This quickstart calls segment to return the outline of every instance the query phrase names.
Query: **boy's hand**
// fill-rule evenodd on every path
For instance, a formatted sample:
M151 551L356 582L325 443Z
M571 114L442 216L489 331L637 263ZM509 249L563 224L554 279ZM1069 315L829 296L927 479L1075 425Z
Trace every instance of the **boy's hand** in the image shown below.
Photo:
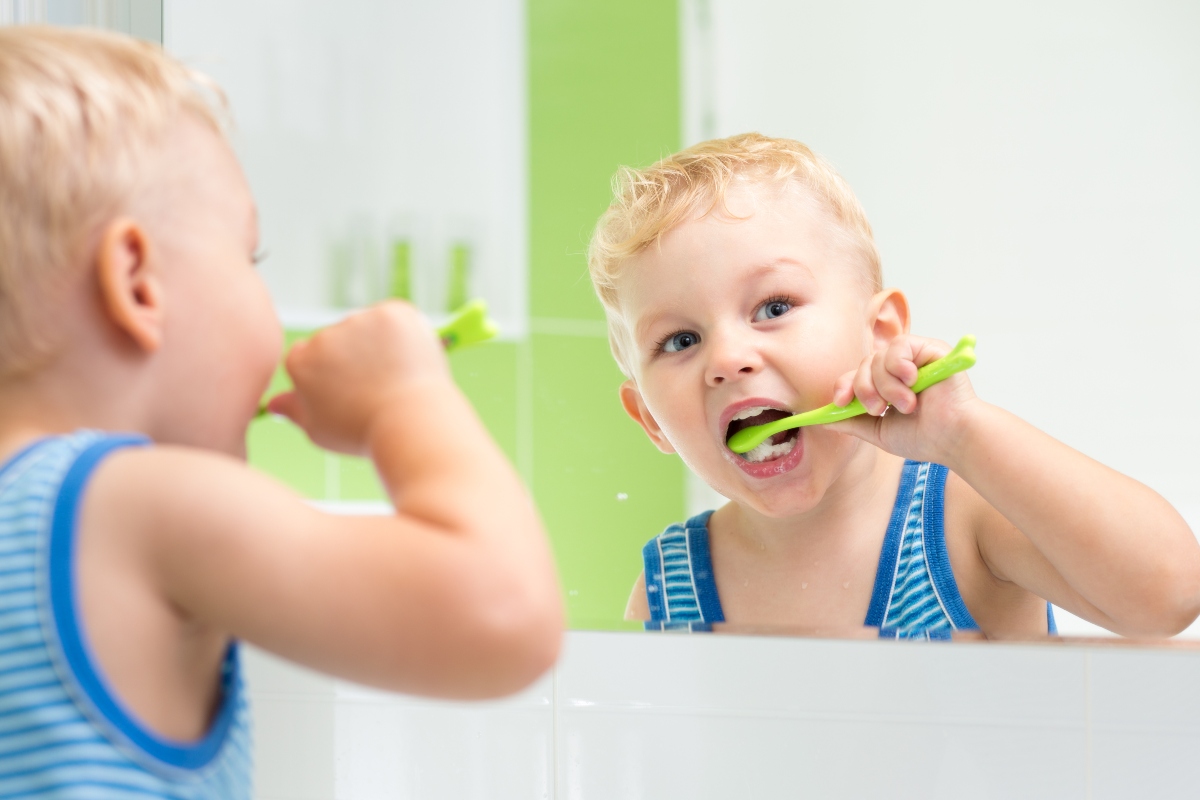
M294 344L284 363L296 389L270 398L268 410L287 417L304 429L314 443L331 450L354 455L367 455L370 430L383 411L404 403L405 396L423 384L451 382L451 378L441 346L431 326L412 305L398 301L389 301L369 308L319 332L310 339Z
M846 373L835 384L833 402L842 407L857 397L867 409L868 414L829 425L834 430L856 436L894 454L915 460L942 463L952 460L967 410L978 401L965 374L959 373L917 395L908 388L917 381L917 369L948 354L952 347L941 341L903 334L892 340L887 347L865 358L857 370Z

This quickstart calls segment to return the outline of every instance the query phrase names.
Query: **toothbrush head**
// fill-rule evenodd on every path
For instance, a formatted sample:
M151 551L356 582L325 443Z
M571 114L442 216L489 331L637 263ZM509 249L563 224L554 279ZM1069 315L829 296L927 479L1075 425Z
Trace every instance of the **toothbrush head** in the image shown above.
M488 317L486 300L476 299L459 308L455 313L451 321L437 331L447 351L482 342L497 336L498 329L494 322Z

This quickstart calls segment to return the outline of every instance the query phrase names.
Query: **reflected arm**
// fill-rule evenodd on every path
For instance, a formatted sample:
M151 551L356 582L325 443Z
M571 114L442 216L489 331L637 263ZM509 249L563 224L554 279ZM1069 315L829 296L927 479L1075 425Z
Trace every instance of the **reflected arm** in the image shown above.
M1165 499L1144 485L1081 454L999 408L975 400L966 410L954 462L946 464L983 498L973 517L980 555L997 579L1017 583L1071 612L1120 634L1150 636L1172 635L1187 627L1200 612L1200 547L1185 521Z

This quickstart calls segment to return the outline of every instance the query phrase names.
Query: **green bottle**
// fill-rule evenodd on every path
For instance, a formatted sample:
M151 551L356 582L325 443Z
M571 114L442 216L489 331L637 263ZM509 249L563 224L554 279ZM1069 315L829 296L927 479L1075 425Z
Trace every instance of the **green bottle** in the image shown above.
M449 256L449 271L445 311L454 312L467 303L468 297L471 250L468 243L459 241L451 245Z
M389 297L407 300L412 300L411 283L411 261L412 249L409 240L393 240L391 251L390 276Z

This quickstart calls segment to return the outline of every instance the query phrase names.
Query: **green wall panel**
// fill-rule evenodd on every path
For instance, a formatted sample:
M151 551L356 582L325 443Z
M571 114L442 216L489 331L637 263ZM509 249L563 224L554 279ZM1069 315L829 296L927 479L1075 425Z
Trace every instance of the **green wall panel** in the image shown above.
M622 378L612 359L605 338L537 335L532 338L534 375L533 394L534 429L533 484L538 505L553 540L572 627L619 628L630 589L641 569L641 548L647 540L683 515L684 469L677 457L661 454L622 409L616 394Z
M516 463L518 434L517 425L517 359L518 345L513 342L489 342L481 345L465 348L450 355L449 361L457 384L468 397L491 434L512 462Z
M585 250L591 231L610 199L610 180L619 164L645 165L679 149L681 125L677 10L675 0L529 0L530 162L531 220L530 306L533 317L601 319L603 315L586 275Z
M602 335L553 335L563 320L601 320L604 316L587 276L585 251L590 233L610 199L610 180L620 165L645 165L680 148L678 12L674 0L528 0L530 136L530 310L535 333L530 344L532 456L532 487L551 536L566 594L569 624L575 628L628 628L621 619L631 585L641 569L640 550L645 541L684 514L684 468L676 457L659 454L619 406L616 391L622 379Z

